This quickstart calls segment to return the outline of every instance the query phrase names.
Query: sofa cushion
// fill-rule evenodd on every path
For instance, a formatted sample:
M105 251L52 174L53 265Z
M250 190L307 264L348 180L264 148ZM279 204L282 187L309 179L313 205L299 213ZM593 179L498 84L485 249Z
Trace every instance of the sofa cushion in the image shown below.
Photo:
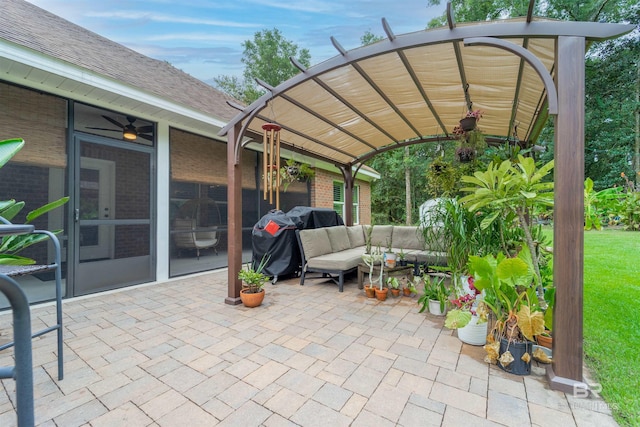
M322 255L309 260L307 266L308 269L318 269L332 271L346 271L355 269L362 260L362 251L358 249L348 249L348 250Z
M447 253L443 252L424 250L410 250L407 254L407 259L411 260L411 261L415 260L419 263L425 263L429 265L446 266L447 264Z
M347 227L347 232L350 242L350 248L354 248L362 246L365 246L365 241L364 230L362 225L356 225L354 226Z
M424 243L420 229L415 226L394 226L392 235L393 239L393 246L396 248L402 248L405 252L408 250L420 250L424 249Z
M351 247L351 242L350 242L346 226L334 226L332 227L327 227L326 230L331 246L333 252L337 252L352 248Z
M384 250L392 239L392 235L394 226L390 225L377 225L373 226L373 230L371 234L371 239L372 247L374 248L378 246L384 251Z
M300 230L299 233L300 239L305 256L307 260L311 258L331 253L332 249L328 235L325 228L319 228L315 229L310 229Z

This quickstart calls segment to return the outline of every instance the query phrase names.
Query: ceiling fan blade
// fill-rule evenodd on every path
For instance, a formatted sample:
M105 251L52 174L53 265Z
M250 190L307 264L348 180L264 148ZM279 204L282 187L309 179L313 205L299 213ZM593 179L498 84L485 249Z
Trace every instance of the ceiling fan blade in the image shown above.
M102 130L105 131L122 132L122 130L120 129L110 129L104 128L90 127L86 127L86 129Z
M102 116L103 118L124 130L125 126L113 119L107 116L103 115Z
M138 137L145 139L149 141L153 141L153 137L151 135L139 134L138 133Z
M136 129L138 133L152 133L154 128L153 125L148 125L150 126L145 126L137 127Z

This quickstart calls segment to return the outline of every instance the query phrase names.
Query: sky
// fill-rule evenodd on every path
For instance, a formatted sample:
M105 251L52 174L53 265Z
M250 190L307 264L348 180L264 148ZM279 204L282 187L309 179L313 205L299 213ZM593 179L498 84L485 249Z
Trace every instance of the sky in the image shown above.
M27 0L33 4L96 33L152 58L166 61L197 78L210 83L213 77L221 75L241 76L244 66L241 62L244 41L253 39L256 32L267 29L279 28L285 38L310 52L312 66L339 54L329 40L332 35L347 50L360 46L360 38L367 30L379 36L385 36L380 20L385 17L396 35L423 30L431 19L445 12L446 0L439 6L426 7L427 0L171 0Z

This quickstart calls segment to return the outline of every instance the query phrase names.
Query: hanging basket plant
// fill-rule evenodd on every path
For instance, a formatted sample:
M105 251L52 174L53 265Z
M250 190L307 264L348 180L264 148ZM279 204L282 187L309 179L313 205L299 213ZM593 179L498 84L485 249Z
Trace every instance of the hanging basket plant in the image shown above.
M289 185L294 182L306 182L312 179L315 175L315 171L309 164L303 163L299 163L289 158L284 166L280 167L280 175L284 191L286 191Z

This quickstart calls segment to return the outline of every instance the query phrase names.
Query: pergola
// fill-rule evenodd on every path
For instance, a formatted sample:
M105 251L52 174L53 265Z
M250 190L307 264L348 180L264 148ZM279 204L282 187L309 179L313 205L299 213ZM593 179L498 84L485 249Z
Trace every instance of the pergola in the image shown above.
M530 0L528 16L516 19L456 25L448 5L448 27L395 36L385 19L381 20L388 39L347 51L334 38L330 39L340 54L307 70L291 58L301 73L274 88L260 82L269 92L247 107L235 106L242 111L221 130L220 135L227 135L229 262L227 304L238 304L241 287L237 274L242 265L241 151L250 141L261 138L263 123L274 122L281 126L281 143L284 148L335 164L342 172L347 190L345 195L346 221L350 225L354 178L363 162L384 151L418 143L434 143L453 138L451 131L468 109L481 109L484 113L480 127L490 140L531 145L536 141L549 115L555 118L554 282L556 286L556 303L554 313L554 361L547 373L552 388L571 393L575 387L585 388L583 381L583 224L585 53L588 42L614 38L633 30L633 25L543 20L532 16L534 0Z

